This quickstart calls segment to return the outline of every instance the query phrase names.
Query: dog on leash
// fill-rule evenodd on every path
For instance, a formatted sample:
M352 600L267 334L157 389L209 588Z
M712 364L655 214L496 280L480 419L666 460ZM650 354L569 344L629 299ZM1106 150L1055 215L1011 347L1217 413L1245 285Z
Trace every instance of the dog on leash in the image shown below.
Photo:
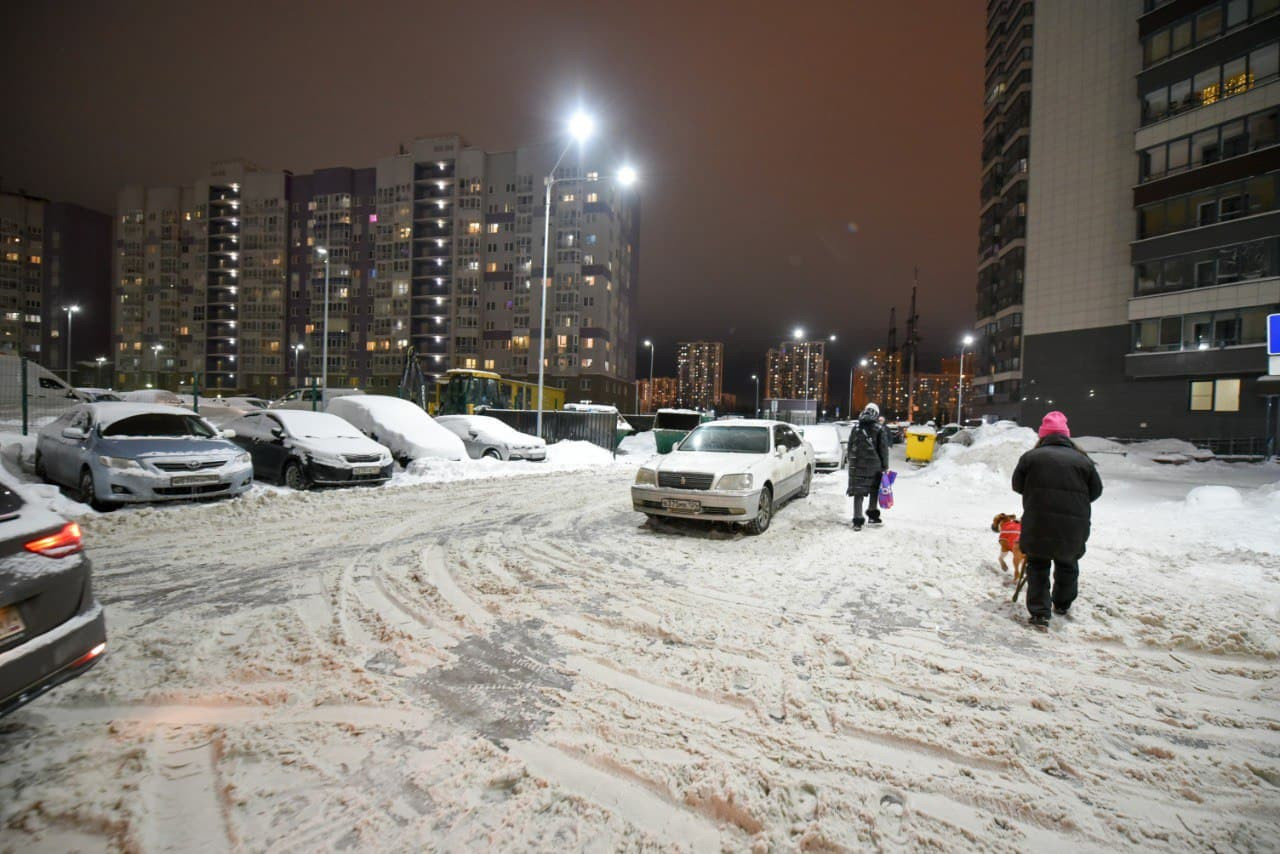
M991 530L998 533L1000 549L999 560L1001 568L1005 571L1009 570L1006 560L1006 555L1011 555L1013 563L1013 579L1016 586L1021 586L1026 558L1020 547L1021 521L1016 515L1000 513L995 516L992 523Z

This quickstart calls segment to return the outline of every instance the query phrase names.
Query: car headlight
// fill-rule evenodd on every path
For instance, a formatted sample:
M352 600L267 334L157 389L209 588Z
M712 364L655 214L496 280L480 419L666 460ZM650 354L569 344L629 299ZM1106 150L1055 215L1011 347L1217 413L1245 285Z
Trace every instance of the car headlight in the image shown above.
M112 457L103 455L98 457L99 462L108 468L125 470L132 469L141 469L142 467L137 461L129 458Z
M649 485L656 486L657 481L656 470L642 467L637 470L635 485Z
M247 452L241 452L234 457L232 461L235 464L249 464L251 461L251 455Z
M315 452L309 452L310 459L314 462L329 466L338 467L346 467L350 464L344 459L337 455Z
M723 475L720 479L718 485L719 489L732 490L743 490L752 488L753 476L749 473Z

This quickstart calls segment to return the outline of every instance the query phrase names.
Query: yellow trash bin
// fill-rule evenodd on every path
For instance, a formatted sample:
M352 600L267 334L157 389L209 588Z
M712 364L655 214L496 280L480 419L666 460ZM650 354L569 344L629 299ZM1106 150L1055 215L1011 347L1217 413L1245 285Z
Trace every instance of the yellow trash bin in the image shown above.
M930 462L934 452L936 440L936 431L932 427L916 425L906 429L906 449L905 453L907 461L923 465Z

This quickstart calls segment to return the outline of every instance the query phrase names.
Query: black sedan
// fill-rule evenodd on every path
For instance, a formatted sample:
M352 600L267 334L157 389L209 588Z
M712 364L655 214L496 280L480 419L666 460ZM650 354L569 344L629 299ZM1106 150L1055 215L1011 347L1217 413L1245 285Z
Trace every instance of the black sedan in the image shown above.
M58 685L87 671L104 657L106 649L105 614L92 593L90 560L82 553L82 536L79 526L27 500L6 476L0 476L0 717L12 711Z
M295 489L307 489L314 485L336 486L381 483L391 478L394 466L390 452L384 447L365 436L351 424L333 414L295 410L268 410L249 413L224 425L234 436L233 441L249 452L252 460L255 478L276 481Z

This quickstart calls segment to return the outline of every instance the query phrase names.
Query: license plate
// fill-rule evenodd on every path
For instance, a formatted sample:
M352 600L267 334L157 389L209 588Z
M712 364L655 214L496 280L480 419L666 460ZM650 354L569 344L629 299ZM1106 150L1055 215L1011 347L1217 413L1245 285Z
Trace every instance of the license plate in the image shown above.
M664 509L691 512L701 512L701 501L682 499L662 499L662 505Z
M176 476L171 478L171 486L175 487L205 485L218 483L221 478L217 475L185 475L183 476Z
M381 467L377 465L358 465L353 467L353 476L363 476L378 475L381 471Z
M0 642L21 633L26 629L16 605L0 607Z

